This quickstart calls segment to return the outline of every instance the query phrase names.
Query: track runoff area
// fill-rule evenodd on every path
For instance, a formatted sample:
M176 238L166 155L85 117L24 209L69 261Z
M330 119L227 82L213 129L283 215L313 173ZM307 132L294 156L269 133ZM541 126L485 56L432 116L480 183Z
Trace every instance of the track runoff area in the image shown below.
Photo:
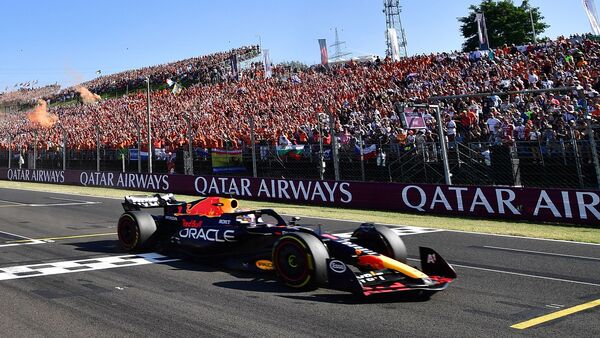
M450 231L388 224L407 244L410 261L417 265L418 246L432 246L456 268L459 277L448 289L425 301L402 295L384 298L359 298L345 293L324 289L301 293L282 286L270 275L256 275L221 269L185 259L153 253L134 255L122 251L117 244L116 223L121 211L120 200L0 188L0 290L6 311L0 313L0 328L7 335L21 336L40 335L187 335L296 335L300 336L345 335L426 336L436 335L455 336L511 335L600 337L600 245ZM301 223L310 226L321 224L324 231L347 236L360 223L330 219L302 218Z

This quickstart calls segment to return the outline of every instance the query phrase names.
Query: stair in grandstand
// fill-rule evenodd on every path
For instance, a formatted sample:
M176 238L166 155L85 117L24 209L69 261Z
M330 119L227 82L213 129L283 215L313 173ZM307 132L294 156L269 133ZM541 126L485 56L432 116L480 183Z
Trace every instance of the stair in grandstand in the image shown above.
M479 185L486 184L484 185L494 184L494 182L489 163L486 163L486 158L478 151L472 149L466 145L461 143L457 143L448 148L448 160L453 184Z
M404 149L398 158L389 163L389 176L392 181L406 183L444 183L444 176L443 165L440 157L435 149L426 147L419 149L415 148L409 149Z

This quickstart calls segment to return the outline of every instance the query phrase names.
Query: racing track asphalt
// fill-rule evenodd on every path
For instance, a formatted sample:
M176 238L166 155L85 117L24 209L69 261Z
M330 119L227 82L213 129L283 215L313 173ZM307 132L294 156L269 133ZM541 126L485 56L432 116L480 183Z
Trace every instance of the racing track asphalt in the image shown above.
M80 271L72 267L69 273L0 279L0 295L2 310L0 317L0 335L13 337L54 336L68 337L115 336L334 336L492 337L527 336L600 337L600 306L574 313L522 330L511 328L514 324L600 299L600 246L593 245L444 231L403 235L411 259L417 258L417 246L431 246L454 265L459 277L446 291L437 293L427 302L408 296L364 300L345 293L324 289L308 292L297 292L282 286L270 277L219 269L188 260ZM0 189L0 271L13 276L27 276L25 265L49 266L75 260L96 263L126 255L117 245L115 231L116 221L122 211L119 200L4 189ZM305 218L300 223L315 225L322 224L325 232L340 233L352 231L358 223Z

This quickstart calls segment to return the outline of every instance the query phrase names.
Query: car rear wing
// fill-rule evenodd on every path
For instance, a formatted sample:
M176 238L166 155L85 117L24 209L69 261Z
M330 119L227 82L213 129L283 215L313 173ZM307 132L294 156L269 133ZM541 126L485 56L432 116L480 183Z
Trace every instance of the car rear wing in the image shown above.
M182 203L175 200L174 196L171 192L167 194L157 194L150 196L125 196L124 201L122 205L125 211L139 210L143 208L154 208L165 207L171 205L176 205Z

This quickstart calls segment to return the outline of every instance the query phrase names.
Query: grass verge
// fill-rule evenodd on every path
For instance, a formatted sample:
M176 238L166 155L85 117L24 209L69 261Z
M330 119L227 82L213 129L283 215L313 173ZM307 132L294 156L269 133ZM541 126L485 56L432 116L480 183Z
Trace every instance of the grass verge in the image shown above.
M282 214L340 219L367 222L383 223L475 232L519 236L561 240L600 244L600 228L593 228L575 225L522 222L512 221L451 217L392 212L321 207L268 202L263 202L240 200L241 208L272 208ZM122 198L126 194L144 194L144 192L104 188L71 186L18 182L0 181L0 188L19 189L102 197ZM195 196L176 195L179 200L191 200L199 197Z

